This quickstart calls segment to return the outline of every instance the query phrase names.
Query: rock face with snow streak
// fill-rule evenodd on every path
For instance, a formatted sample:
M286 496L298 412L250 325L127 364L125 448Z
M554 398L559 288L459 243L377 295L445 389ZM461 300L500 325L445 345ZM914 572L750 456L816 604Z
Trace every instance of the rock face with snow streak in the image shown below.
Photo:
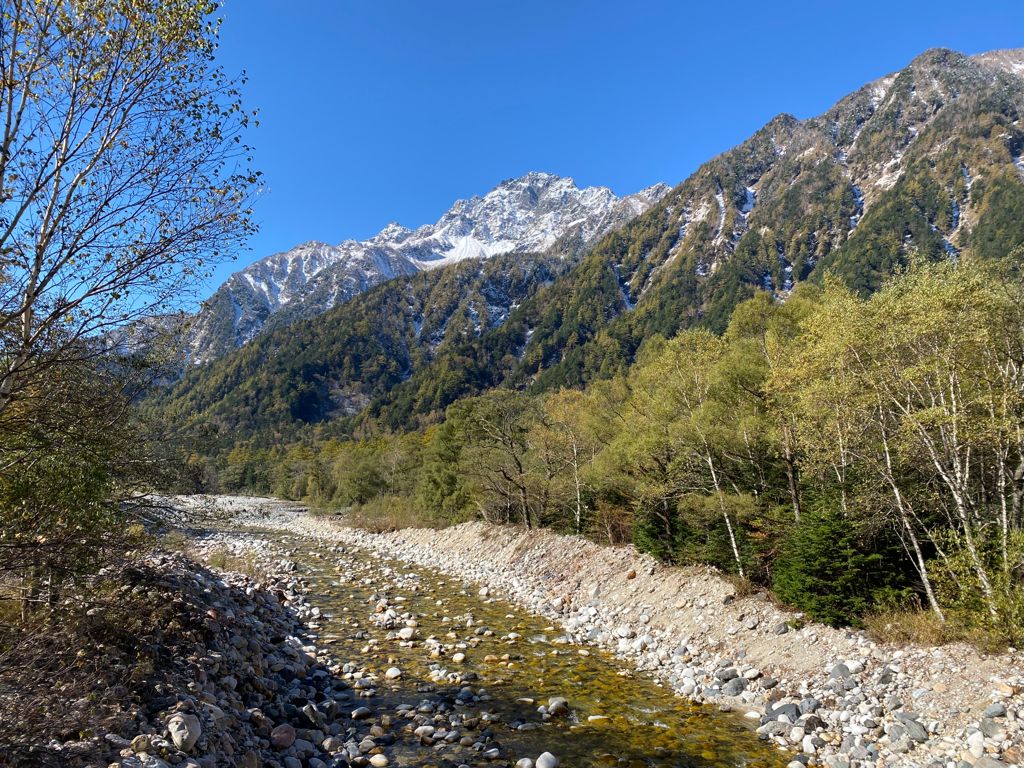
M538 253L560 248L571 254L647 210L670 190L662 183L621 199L606 187L579 188L571 178L536 172L503 182L487 194L456 202L436 223L411 230L394 222L366 242L350 240L335 246L313 241L258 261L231 276L203 306L193 326L188 345L191 362L207 362L250 341L264 329L321 313L388 279L438 267L470 258L484 258L503 253Z

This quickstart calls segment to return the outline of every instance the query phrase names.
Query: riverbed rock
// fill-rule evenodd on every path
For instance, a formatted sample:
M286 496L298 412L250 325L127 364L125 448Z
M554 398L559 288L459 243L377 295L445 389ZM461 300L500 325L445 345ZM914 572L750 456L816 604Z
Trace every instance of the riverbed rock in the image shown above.
M548 714L555 716L567 715L569 711L569 705L567 699L559 696L550 698L548 702L547 709Z
M192 713L176 713L169 718L167 722L168 731L175 746L183 752L188 752L192 750L201 735L202 731L199 719Z
M736 677L726 682L722 687L722 693L727 696L737 696L748 688L749 684L748 680L742 677Z
M558 758L550 752L545 752L539 755L534 764L535 768L557 768L559 764Z
M897 712L895 717L900 721L906 733L914 742L923 743L928 740L928 734L926 729L912 714L901 712Z
M995 702L986 708L983 713L983 717L988 718L997 718L1006 717L1007 711L1005 704L1001 702Z
M277 749L282 750L290 748L296 740L296 730L290 723L284 723L273 728L270 734L270 740L272 745Z

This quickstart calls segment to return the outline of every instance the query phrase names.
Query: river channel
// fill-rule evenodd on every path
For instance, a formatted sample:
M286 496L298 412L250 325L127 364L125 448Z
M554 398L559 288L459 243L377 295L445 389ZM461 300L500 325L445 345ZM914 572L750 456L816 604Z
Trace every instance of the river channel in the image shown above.
M683 700L649 676L599 648L575 644L556 627L471 584L401 562L390 561L352 547L323 544L277 532L251 532L286 552L309 587L309 600L322 614L312 622L310 639L345 666L353 681L351 707L367 707L366 722L398 736L383 750L390 765L453 768L464 765L509 765L550 751L563 766L617 766L621 768L704 766L785 766L786 758L776 749L758 740L751 720ZM547 714L543 711L557 696L566 699L568 710ZM428 736L413 734L422 722L435 730Z

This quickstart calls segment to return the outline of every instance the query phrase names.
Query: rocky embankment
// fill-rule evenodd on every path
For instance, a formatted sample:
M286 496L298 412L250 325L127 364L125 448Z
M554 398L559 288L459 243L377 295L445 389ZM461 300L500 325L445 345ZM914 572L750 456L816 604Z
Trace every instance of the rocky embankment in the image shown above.
M709 568L668 568L628 547L608 548L583 539L541 531L529 532L471 523L444 530L415 529L376 535L348 528L330 519L290 513L267 516L269 501L228 497L218 504L235 512L258 511L260 522L325 540L341 542L480 583L531 611L557 620L573 639L605 646L670 683L677 692L696 701L737 708L759 721L758 734L794 753L794 762L846 766L942 766L946 768L997 768L1024 762L1024 674L1018 652L986 657L966 646L893 648L876 643L862 633L802 623L798 615L779 610L763 595L736 596L734 587Z
M109 624L134 620L119 627L118 647L79 640L77 656L88 656L114 673L98 681L79 673L74 681L83 694L57 724L51 715L34 739L0 747L0 765L138 768L373 768L408 765L430 765L457 768L557 768L560 761L545 745L558 743L560 729L575 729L576 708L561 696L508 700L492 695L474 668L486 667L498 685L536 653L531 642L517 632L494 632L480 618L512 619L507 607L452 584L464 612L442 617L434 611L450 602L420 575L377 562L370 551L336 544L317 545L304 535L272 535L203 525L167 542L187 552L154 554L104 577L117 593L112 604L91 610ZM763 749L758 759L732 758L730 736L709 754L708 766L744 764L759 768L775 765ZM621 768L642 768L643 761L622 759L621 754L644 747L620 744L620 756L604 755ZM268 524L264 508L239 522ZM45 702L46 715L67 690L63 685ZM649 724L647 728L665 739L669 731ZM274 511L292 518L295 511L274 505ZM681 752L658 747L663 758ZM540 658L560 653L543 647ZM604 715L587 721L610 722ZM72 729L87 737L71 738Z
M0 765L49 766L116 766L120 768L213 768L217 766L307 766L322 768L322 764L297 760L305 752L315 754L326 735L318 730L325 716L337 711L340 691L349 696L350 686L339 669L304 637L319 611L309 605L302 581L295 576L293 562L271 560L269 551L263 548L258 563L260 578L212 570L196 560L177 553L154 554L104 577L115 587L115 603L139 623L123 635L94 646L83 636L77 659L91 657L110 674L81 680L76 667L65 668L55 687L81 686L84 695L56 716L50 702L40 699L41 732L58 728L76 730L86 738L51 738L44 743L6 744L0 751ZM97 622L105 621L116 608L99 606L89 610ZM328 728L328 737L345 730L341 722ZM197 543L193 552L201 558L205 546ZM330 701L331 710L319 711L324 700Z
M334 656L349 661L326 662L336 682L319 691L312 710L289 711L276 728L293 727L299 738L294 744L275 741L274 731L257 733L251 740L262 765L295 768L349 768L424 765L453 768L553 768L559 765L602 765L632 768L689 764L694 757L707 768L747 765L751 768L772 768L784 764L777 751L759 743L738 717L685 706L646 678L632 676L613 660L554 634L548 622L521 613L489 592L433 571L379 558L364 548L282 532L266 544L298 565L297 585L308 591L313 609L303 602L307 629L315 635L318 660ZM202 532L201 544L227 553L231 562L243 562L254 545L262 548L262 533ZM199 742L188 758L203 765L231 764L231 757L210 751ZM282 687L275 697L296 705L296 692ZM188 768L180 754L168 754L166 760L177 768ZM244 672L231 672L245 686ZM261 706L263 714L274 709L270 702Z

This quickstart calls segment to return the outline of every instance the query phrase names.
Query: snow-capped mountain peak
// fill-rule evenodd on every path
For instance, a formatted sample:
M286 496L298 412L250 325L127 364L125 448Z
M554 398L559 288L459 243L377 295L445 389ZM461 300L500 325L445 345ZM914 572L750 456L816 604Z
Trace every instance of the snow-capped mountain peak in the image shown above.
M621 199L605 186L579 188L572 178L532 171L520 177L504 180L485 195L459 200L433 224L412 230L394 221L367 241L347 240L336 246L313 240L257 261L231 276L201 309L190 336L190 358L196 363L206 362L248 342L270 323L314 316L382 282L404 274L441 267L467 258L485 258L507 252L537 253L547 251L568 237L583 246L643 212L668 192L668 185L658 184Z

